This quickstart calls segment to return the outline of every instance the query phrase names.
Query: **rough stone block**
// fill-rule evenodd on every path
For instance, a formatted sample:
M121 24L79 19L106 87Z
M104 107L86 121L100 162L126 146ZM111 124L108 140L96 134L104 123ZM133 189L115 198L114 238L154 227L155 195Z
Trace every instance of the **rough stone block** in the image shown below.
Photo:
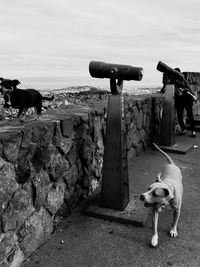
M59 146L57 146L62 152L64 155L68 155L67 154L70 150L74 142L75 141L71 138L62 138L61 140L60 138L60 142Z
M67 202L70 207L72 207L74 202L76 201L75 187L74 186L69 189L65 190L64 198L66 202Z
M68 117L68 118L61 120L61 127L62 135L65 137L69 138L73 138L74 136L74 123L71 117Z
M55 125L50 121L46 121L48 122L41 122L36 124L36 122L34 125L32 135L32 142L35 143L36 143L41 146L44 147L51 143L53 138L54 129Z
M142 128L143 122L143 112L141 109L137 117L137 128L140 129Z
M21 141L22 137L20 132L14 132L14 133L7 135L1 136L0 138L2 142L3 146L3 152L7 160L14 163L17 161L19 150L21 143Z
M139 130L136 130L136 131L132 137L131 144L132 146L137 147L140 141L140 135Z
M48 153L48 158L45 163L45 166L49 175L51 180L56 181L57 181L63 178L68 170L70 166L68 161L61 155L55 147L51 146L49 146Z
M96 178L100 178L102 175L103 159L102 154L101 156L97 156L93 158L92 167L92 169L94 173Z
M0 157L0 214L3 212L14 193L19 187L19 185L16 181L15 176L16 178L14 166L12 164L5 161Z
M5 267L20 267L25 258L23 253L20 248L17 241L18 239L17 235L13 232L9 232L1 234L0 235L0 266Z
M12 199L10 200L9 205L5 212L3 213L2 218L2 225L5 232L13 230L17 231L28 217L29 217L34 210L32 199L32 189L30 185L27 185L23 187L25 188L19 188L15 193Z
M74 142L71 148L67 154L66 157L69 162L71 166L75 164L77 160L77 143Z
M61 206L63 202L64 198L64 196L66 185L63 183L59 183L54 185L53 185L50 190L47 196L45 206L51 213L52 214L54 215L58 210Z
M28 128L30 127L25 127L22 131L22 135L21 148L28 149L30 145L32 139L33 131L32 127Z
M139 111L138 107L137 106L133 106L132 111L132 113L133 119L137 118Z
M53 140L53 145L59 149L62 154L66 155L68 153L74 142L73 138L69 137L70 138L66 137L63 137L61 129L60 122L55 125Z
M21 228L18 233L19 237L20 246L25 256L29 256L30 255L40 246L48 239L51 234L53 230L53 220L49 213L43 208L40 209L40 210L34 213L29 217Z
M144 129L141 129L140 132L140 138L142 142L144 142L146 138L146 133Z
M35 189L34 188L35 192L34 203L35 208L38 209L44 204L46 197L51 187L51 184L49 176L46 171L42 170L40 172L36 174L34 178L32 180L33 185Z
M75 185L75 184L79 178L79 175L78 170L76 165L72 165L68 171L66 172L64 178L63 176L65 183L66 183L68 188L69 188Z
M74 128L75 134L75 138L83 138L87 137L89 129L89 128L88 124L84 123L82 123L80 124L75 126Z

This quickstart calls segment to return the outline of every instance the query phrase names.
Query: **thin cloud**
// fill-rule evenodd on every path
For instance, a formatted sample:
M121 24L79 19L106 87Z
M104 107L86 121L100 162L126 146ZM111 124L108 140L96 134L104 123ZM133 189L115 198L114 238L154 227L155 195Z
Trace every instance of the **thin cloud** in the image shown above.
M199 30L199 12L200 2L196 0L170 0L166 1L154 0L128 0L124 1L118 0L104 0L100 1L94 0L37 0L33 1L21 0L1 0L0 4L1 12L0 20L1 28L1 45L0 60L1 76L27 76L36 77L47 76L52 77L71 76L78 80L91 81L88 71L89 60L100 60L110 62L142 66L144 70L144 77L140 85L161 84L161 74L155 70L158 61L161 60L172 66L179 66L183 70L198 71L199 62L198 58L200 37Z

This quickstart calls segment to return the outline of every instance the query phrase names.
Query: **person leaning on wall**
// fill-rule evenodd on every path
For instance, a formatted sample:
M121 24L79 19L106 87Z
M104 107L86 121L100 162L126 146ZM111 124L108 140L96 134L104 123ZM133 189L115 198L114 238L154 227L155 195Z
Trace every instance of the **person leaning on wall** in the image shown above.
M178 133L178 135L183 135L186 133L186 129L184 121L184 110L186 110L187 114L187 115L191 129L191 137L196 137L195 126L193 112L193 101L197 100L196 99L188 84L188 83L183 80L176 80L175 83L175 106L177 114L178 123L179 123L181 129ZM175 70L181 72L179 68L175 68Z

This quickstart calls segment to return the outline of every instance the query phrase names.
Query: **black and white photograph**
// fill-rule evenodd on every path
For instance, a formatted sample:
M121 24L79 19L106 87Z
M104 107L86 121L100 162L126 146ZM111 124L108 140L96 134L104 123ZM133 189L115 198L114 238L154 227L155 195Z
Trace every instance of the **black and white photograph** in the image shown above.
M200 45L200 2L196 0L124 0L33 0L1 0L0 36L0 266L6 267L200 267L200 211L199 207L200 197Z

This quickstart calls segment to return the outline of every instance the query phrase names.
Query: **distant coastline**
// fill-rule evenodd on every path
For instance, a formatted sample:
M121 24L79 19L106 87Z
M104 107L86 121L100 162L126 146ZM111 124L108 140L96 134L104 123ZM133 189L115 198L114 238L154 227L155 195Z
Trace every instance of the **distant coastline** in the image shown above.
M87 91L96 90L96 91L100 90L105 91L103 90L110 92L110 89L108 88L89 86L85 85L87 86L70 86L65 88L51 89L45 89L39 90L41 93L46 94L53 93L53 94L72 93L77 93ZM156 93L160 91L161 87L147 88L135 88L131 87L129 88L125 88L123 89L123 93L131 95L133 94L136 95L147 94L152 93Z
M61 90L66 88L95 87L101 89L110 90L109 86L109 80L107 79L98 79L90 77L86 76L82 77L31 77L8 77L6 78L13 79L18 79L21 83L22 84L18 87L24 89L29 88L33 88L37 89L41 91ZM123 91L138 90L142 89L143 90L149 88L159 88L159 84L158 83L152 84L154 83L149 83L146 81L124 81L123 90Z

